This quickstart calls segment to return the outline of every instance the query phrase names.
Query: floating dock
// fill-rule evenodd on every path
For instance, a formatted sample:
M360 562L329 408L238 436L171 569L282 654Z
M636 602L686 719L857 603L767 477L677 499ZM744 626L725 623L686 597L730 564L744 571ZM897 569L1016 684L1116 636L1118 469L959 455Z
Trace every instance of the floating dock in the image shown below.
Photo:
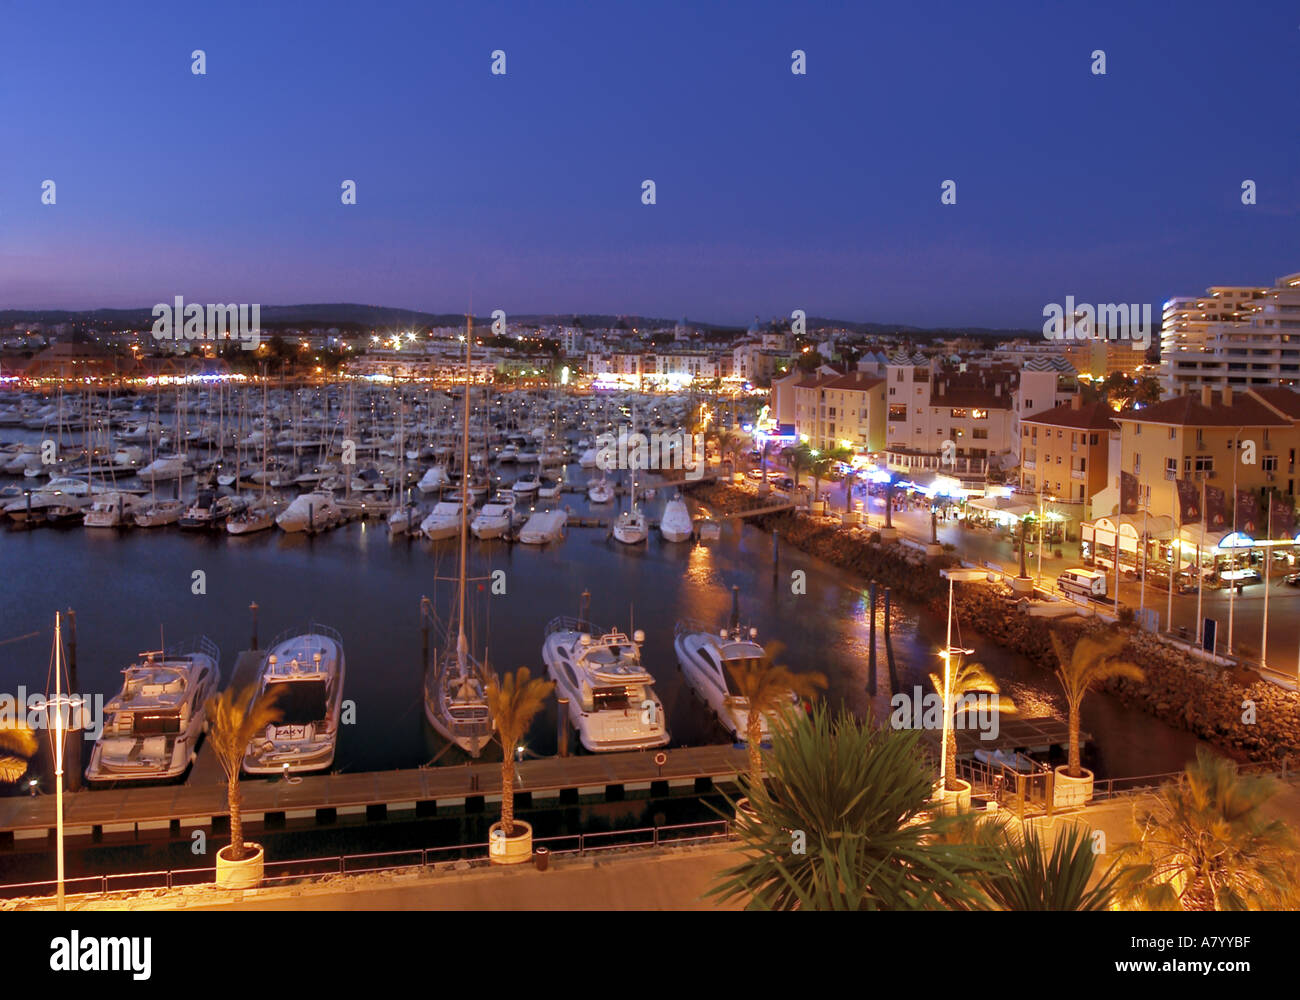
M376 821L397 814L424 817L486 806L501 799L501 763L496 762L375 772L303 776L298 781L246 779L240 783L245 823L274 825L292 821L327 824L350 815ZM716 781L728 782L748 767L747 751L726 745L663 750L665 764L655 764L657 752L639 751L530 760L516 764L516 797L529 796L533 805L549 800L575 804L584 799L619 800L629 792L646 791L666 795L676 788L695 793L710 791ZM188 783L89 790L64 795L65 836L100 839L111 834L127 838L212 827L228 816L225 782L192 774ZM55 836L55 795L47 795L0 799L0 847L44 841Z

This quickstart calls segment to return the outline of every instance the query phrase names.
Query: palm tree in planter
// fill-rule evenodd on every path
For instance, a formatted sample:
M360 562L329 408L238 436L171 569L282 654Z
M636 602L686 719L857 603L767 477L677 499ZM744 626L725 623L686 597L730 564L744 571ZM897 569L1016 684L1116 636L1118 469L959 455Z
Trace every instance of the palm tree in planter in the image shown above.
M1142 909L1195 910L1296 909L1298 898L1295 862L1298 841L1284 821L1265 816L1265 806L1279 788L1272 777L1241 775L1235 763L1200 747L1195 761L1188 764L1182 777L1134 805L1135 840L1122 848L1122 855L1135 863L1136 878L1124 904Z
M488 705L503 749L501 819L489 829L489 855L492 862L498 864L513 864L527 861L532 853L532 829L530 824L514 817L515 752L520 742L555 685L541 678L533 679L527 667L521 667L513 674L507 672L502 680L493 675L489 680L487 692Z
M1065 694L1068 710L1068 762L1066 766L1056 768L1053 801L1056 807L1082 805L1092 797L1094 775L1082 766L1080 756L1080 709L1085 695L1097 685L1111 678L1124 678L1140 682L1146 678L1143 672L1136 664L1120 658L1127 640L1123 633L1113 628L1094 634L1080 636L1071 650L1056 632L1051 632L1051 641L1059 664L1056 674Z
M774 910L817 909L872 910L974 909L986 904L979 884L999 871L989 848L946 835L959 817L932 816L929 809L933 779L915 731L898 730L857 719L845 710L834 716L819 702L809 716L798 715L773 731L769 767L770 792L752 799L753 822L738 824L741 861L720 873L708 895L721 902L740 900L750 909Z
M239 781L243 759L250 741L268 726L280 720L283 712L274 704L278 696L274 693L257 697L255 682L238 690L231 687L210 698L205 707L209 730L206 738L226 777L231 836L231 844L217 851L216 884L224 888L251 888L261 881L264 865L264 854L262 845L244 842L242 822L242 799Z
M13 784L22 778L39 748L39 742L35 733L21 720L6 721L0 719L0 783Z
M941 713L946 710L951 718L946 734L943 747L945 782L940 797L943 802L954 801L958 812L965 811L970 805L971 785L956 775L957 754L956 733L958 716L964 713L995 710L1002 714L1011 714L1017 711L1012 700L1001 697L998 683L982 664L958 658L956 664L950 671L948 705L941 705ZM944 677L942 673L931 673L930 679L937 695L942 700L944 696Z
M738 810L749 814L749 799L761 793L763 786L763 764L761 751L763 719L767 717L769 733L786 724L788 713L798 708L794 699L813 699L818 691L827 688L827 678L819 672L798 674L773 661L781 647L774 642L760 659L747 659L726 663L738 696L746 702L746 739L749 761L749 772L746 788L749 796L740 800Z

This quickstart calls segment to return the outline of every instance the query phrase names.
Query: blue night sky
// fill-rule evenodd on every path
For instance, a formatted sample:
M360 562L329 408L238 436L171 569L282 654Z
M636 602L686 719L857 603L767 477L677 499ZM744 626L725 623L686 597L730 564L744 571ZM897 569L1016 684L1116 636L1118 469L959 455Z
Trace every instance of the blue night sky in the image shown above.
M764 3L341 3L0 3L0 308L141 307L161 301L356 302L439 311L636 313L734 323L791 312L905 324L1040 327L1046 302L1160 302L1217 283L1266 283L1300 268L1300 6L1289 3ZM506 50L507 76L489 74L491 50ZM340 205L342 180L358 182L358 205ZM940 183L957 180L957 205L940 205ZM207 76L191 75L190 52L206 50ZM1241 182L1256 180L1259 204L1241 205ZM794 48L807 51L807 76L789 72ZM57 181L57 206L39 203L44 179ZM1090 73L1091 51L1105 49L1108 75ZM658 205L641 205L641 181L656 181Z

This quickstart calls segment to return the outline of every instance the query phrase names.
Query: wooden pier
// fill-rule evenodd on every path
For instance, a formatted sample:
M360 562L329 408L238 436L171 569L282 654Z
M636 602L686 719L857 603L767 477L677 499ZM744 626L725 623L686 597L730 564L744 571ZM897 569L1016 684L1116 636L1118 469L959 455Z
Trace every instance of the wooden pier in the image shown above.
M1035 718L1000 718L997 738L985 739L981 733L973 727L953 729L958 756L972 756L977 749L991 752L1000 751L1047 754L1054 748L1068 746L1068 726L1066 722L1050 717ZM923 739L938 754L942 735L941 730L925 729ZM1080 747L1091 741L1090 733L1080 732Z
M501 799L501 766L500 762L360 773L304 776L299 780L246 779L241 782L244 820L249 824L326 823L351 815L373 820L399 814L424 817L465 809L472 801L482 808ZM532 802L620 799L628 792L657 790L668 795L675 788L698 792L708 791L716 781L728 782L747 767L747 751L729 745L665 749L666 763L657 766L654 750L527 760L517 764L516 796L530 795ZM228 814L224 779L201 778L197 766L188 783L87 790L64 794L66 837L136 836L208 828ZM53 837L56 824L55 796L0 798L0 843L24 844Z

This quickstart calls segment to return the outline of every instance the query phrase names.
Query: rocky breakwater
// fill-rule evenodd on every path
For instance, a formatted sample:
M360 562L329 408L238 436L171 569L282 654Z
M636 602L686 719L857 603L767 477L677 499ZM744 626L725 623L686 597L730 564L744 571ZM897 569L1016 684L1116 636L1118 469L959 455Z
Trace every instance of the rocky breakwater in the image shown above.
M783 543L869 581L873 580L902 596L923 603L948 591L938 569L958 562L951 555L927 557L922 551L895 543L881 544L879 533L866 528L842 526L834 520L813 517L795 510L755 516L750 522L764 530L777 532ZM754 492L722 484L706 484L691 489L691 495L723 517L770 504L770 500L760 501Z
M1128 641L1124 655L1143 669L1147 677L1143 684L1119 679L1107 682L1106 689L1127 704L1133 705L1175 727L1192 733L1238 759L1269 763L1300 754L1300 696L1269 683L1252 671L1228 669L1203 661L1146 633L1127 627ZM999 645L1023 655L1047 672L1054 672L1058 664L1049 638L1055 629L1069 646L1083 633L1108 627L1093 620L1076 617L1051 621L1026 615L1009 592L999 585L961 584L956 590L955 609L964 626L972 627ZM937 598L931 605L935 611L943 610Z

